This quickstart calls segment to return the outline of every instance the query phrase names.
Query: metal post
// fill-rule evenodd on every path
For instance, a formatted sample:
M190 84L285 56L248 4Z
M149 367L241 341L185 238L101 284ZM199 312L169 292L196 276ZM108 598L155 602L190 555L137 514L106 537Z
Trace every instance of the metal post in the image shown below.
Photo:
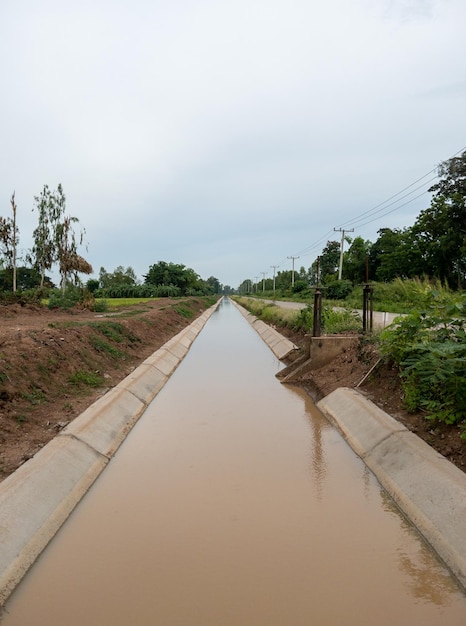
M316 288L314 295L314 300L313 323L313 330L312 337L321 337L321 325L322 303L322 295L320 289Z

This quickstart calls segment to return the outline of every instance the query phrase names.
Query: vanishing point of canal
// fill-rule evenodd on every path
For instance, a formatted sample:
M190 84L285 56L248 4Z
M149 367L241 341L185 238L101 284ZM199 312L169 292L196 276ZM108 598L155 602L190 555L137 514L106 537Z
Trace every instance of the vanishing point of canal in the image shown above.
M190 352L144 414L109 465L8 600L0 626L439 626L466 625L466 598L455 581L390 500L371 473L301 390L280 384L275 375L282 365L232 304L224 299L192 346Z

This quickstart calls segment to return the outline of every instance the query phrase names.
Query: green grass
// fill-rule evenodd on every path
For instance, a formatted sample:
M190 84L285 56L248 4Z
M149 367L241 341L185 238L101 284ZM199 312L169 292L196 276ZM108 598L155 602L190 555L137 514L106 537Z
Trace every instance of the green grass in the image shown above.
M45 401L46 397L43 391L39 389L35 388L30 392L24 392L21 394L22 398L30 402L30 404L35 405L41 404Z
M124 307L152 301L161 299L154 297L142 297L138 298L108 298L96 299L96 303L100 303L101 301L105 301L106 307L108 309L116 309Z
M89 339L89 341L92 346L96 351L108 354L115 358L122 358L126 355L123 351L119 350L109 343L102 338L96 335L92 335Z
M99 372L79 370L70 376L68 380L71 384L79 386L100 387L104 382L104 378Z
M173 305L173 310L177 312L178 314L186 319L192 319L194 316L194 311L183 306L179 305Z

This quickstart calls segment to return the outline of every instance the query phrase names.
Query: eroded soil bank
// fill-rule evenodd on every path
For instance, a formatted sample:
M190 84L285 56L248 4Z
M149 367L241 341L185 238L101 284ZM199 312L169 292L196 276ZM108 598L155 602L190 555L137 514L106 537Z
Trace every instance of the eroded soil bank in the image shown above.
M116 312L96 313L87 310L53 311L43 307L0 306L0 481L32 456L73 419L109 389L117 384L145 359L191 322L213 303L214 299L194 298L172 299L165 298L120 309Z

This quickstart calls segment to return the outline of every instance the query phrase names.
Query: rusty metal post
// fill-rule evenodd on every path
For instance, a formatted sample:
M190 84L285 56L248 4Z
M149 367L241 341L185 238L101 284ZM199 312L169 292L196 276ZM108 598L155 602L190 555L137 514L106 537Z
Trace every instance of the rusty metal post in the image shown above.
M313 330L312 337L321 337L321 324L322 302L322 295L320 289L316 288L314 295L313 323Z
M367 333L368 328L371 333L373 329L373 289L370 284L366 284L363 289L363 333Z
M372 332L373 328L373 289L369 283L369 279L368 262L369 258L366 254L366 283L363 289L363 333L366 333L369 326L369 332L373 333Z

